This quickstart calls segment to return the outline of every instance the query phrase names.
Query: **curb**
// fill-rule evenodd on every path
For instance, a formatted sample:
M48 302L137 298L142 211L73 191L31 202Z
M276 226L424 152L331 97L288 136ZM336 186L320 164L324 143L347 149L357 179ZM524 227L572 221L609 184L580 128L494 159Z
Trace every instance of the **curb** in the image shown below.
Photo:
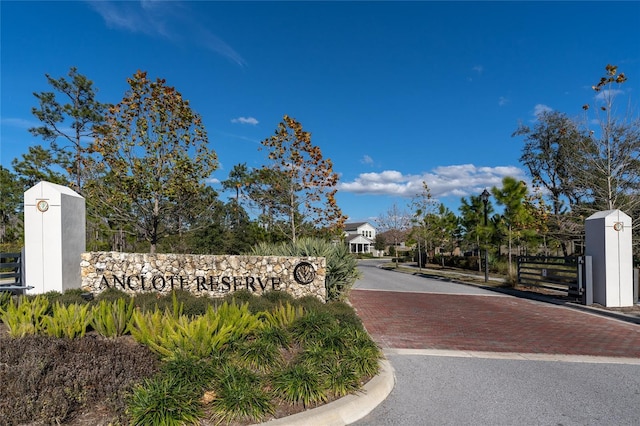
M395 386L395 372L388 360L380 360L380 373L365 384L363 388L358 394L348 395L338 400L325 405L290 416L265 422L259 425L272 426L344 426L356 422L367 415L387 397Z

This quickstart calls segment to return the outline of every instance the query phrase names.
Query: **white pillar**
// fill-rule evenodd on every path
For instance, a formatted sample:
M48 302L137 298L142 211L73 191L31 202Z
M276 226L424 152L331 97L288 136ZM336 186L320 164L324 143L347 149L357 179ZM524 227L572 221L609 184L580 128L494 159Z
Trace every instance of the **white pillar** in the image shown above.
M632 221L630 217L620 210L611 210L595 213L585 221L586 240L585 255L592 256L593 290L593 301L607 307L625 307L633 305L633 269L632 246Z
M42 181L24 193L25 270L26 270L25 285L34 286L29 292L38 294L50 291L62 291L73 288L80 288L81 284L80 267L81 255L86 249L85 199L69 188L48 182Z

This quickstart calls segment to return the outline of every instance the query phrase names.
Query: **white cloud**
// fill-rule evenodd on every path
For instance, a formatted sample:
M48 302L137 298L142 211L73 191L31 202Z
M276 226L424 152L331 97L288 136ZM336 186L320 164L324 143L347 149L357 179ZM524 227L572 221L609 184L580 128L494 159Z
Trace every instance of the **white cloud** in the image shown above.
M33 121L20 118L12 118L9 117L5 118L1 118L0 123L7 126L13 127L24 128L26 129L40 126L44 123L37 121Z
M339 185L339 189L343 191L358 194L412 197L422 191L422 181L426 182L433 196L437 198L450 196L462 197L481 193L483 189L502 185L502 179L506 176L511 176L520 179L524 179L524 171L514 166L480 167L470 164L464 164L438 167L429 172L413 175L409 174L405 175L398 171L389 170L378 173L363 173L351 182L344 182Z
M363 164L372 165L374 162L372 158L368 155L364 155L362 159L359 161Z
M503 106L509 103L510 101L507 97L501 96L500 98L499 96L498 104L499 106Z
M534 108L534 116L537 117L544 113L553 111L554 110L550 107L546 105L542 104L536 104Z
M625 92L623 90L615 89L607 89L599 91L595 97L596 100L605 100L612 99L618 95L622 94Z
M89 2L94 10L100 14L109 28L122 29L135 33L140 32L152 36L162 36L167 38L171 38L171 34L167 32L166 25L162 18L163 13L161 7L157 7L162 5L155 2L141 1L143 2L123 2L101 1Z
M245 66L246 62L235 50L214 34L203 24L199 22L197 17L182 3L175 2L143 0L139 2L129 1L93 1L89 3L97 13L101 15L108 27L132 32L145 34L152 37L159 37L167 39L174 43L189 43L198 44L206 49L226 57L238 65Z
M477 65L473 67L472 70L478 73L478 74L482 74L484 69L482 65Z
M253 117L238 117L231 120L232 123L247 124L255 126L255 125L259 124L259 121Z

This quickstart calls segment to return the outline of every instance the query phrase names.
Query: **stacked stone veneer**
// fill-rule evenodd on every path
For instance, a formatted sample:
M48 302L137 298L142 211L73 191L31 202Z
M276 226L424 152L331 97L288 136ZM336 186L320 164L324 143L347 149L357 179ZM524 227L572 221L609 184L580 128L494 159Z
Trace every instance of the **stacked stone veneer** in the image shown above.
M99 293L109 288L113 288L132 294L142 292L155 292L164 293L180 289L189 291L197 295L206 295L214 297L222 297L234 291L245 290L258 294L270 291L285 291L297 298L310 295L325 301L326 297L325 279L326 273L326 259L314 257L246 256L175 254L154 254L103 252L88 252L81 255L81 266L82 288L95 294Z

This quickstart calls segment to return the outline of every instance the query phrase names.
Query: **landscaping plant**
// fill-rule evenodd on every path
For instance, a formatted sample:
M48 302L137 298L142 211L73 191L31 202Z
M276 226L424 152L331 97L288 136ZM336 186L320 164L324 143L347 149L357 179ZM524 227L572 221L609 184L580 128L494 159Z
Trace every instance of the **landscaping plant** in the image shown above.
M292 403L300 403L305 407L318 404L327 400L327 395L319 372L315 367L305 364L300 363L296 364L295 363L286 367L281 371L274 374L271 381L275 394L283 400Z
M82 305L74 304L64 305L57 301L53 306L53 310L50 316L44 316L42 323L42 330L45 335L61 338L63 337L71 339L84 336L91 320L90 312L90 306L84 302Z
M128 303L124 297L113 301L101 300L92 308L91 315L91 326L96 332L105 337L114 338L124 335L128 331L129 325L132 319L134 308L134 300L130 299Z
M98 296L94 302L64 304L54 295L8 299L0 310L0 315L7 332L0 336L0 383L8 383L0 399L0 419L11 419L7 425L49 423L64 424L81 413L97 416L96 407L108 410L107 418L114 424L158 425L197 424L205 418L218 423L267 421L273 415L298 411L356 392L366 380L377 374L381 352L365 331L351 307L342 302L323 303L314 297L295 299L275 293L262 297L242 293L220 300L196 300L187 295L144 295L145 309L138 305L140 298L108 291L104 298ZM71 338L63 339L28 334L46 334ZM56 300L51 308L49 300Z
M211 405L213 412L211 419L219 423L223 422L227 423L237 420L243 420L260 421L275 411L271 396L266 390L261 376L247 369L229 364L222 367L214 386L214 396Z
M185 384L176 380L171 376L164 376L160 375L149 379L145 379L143 383L134 387L128 408L131 424L142 426L181 426L187 424L197 425L202 414L202 410L198 395L189 384Z
M326 240L310 238L301 238L294 242L286 242L275 244L261 243L253 247L251 254L263 256L296 256L325 257L327 265L325 283L327 294L327 300L346 300L353 285L360 275L357 266L357 260L349 251L345 244L335 244Z
M49 306L49 300L42 296L38 296L34 298L29 298L25 296L21 296L16 299L10 299L8 304L0 311L0 317L9 330L10 337L23 337L29 335L34 335L42 330L44 318Z

